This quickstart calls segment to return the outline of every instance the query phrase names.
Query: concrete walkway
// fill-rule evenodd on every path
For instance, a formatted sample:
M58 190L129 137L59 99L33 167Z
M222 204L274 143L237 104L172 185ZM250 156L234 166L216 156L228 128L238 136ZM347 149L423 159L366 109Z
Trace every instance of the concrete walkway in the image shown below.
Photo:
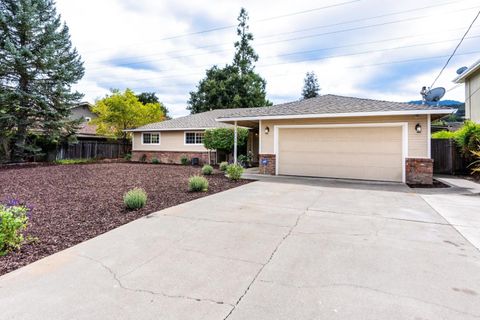
M367 184L336 181L279 179L273 182L257 182L155 213L11 273L0 278L0 319L140 319L286 319L480 319L480 252L460 234L419 195L400 184Z
M428 203L454 227L459 233L480 250L480 184L460 177L448 176L442 176L437 179L451 186L458 191L454 194L443 194L439 192L428 195L422 195L422 198Z

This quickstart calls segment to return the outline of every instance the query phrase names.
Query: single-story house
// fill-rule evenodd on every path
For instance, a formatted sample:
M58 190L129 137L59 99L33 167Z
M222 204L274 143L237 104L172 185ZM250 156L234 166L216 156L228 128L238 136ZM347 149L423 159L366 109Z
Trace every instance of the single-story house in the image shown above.
M151 157L155 155L158 159L178 162L179 155L184 154L200 157L207 162L206 150L202 144L202 136L205 129L222 126L251 128L253 134L248 148L258 154L260 170L262 174L307 176L387 181L414 183L432 183L433 161L431 157L430 129L431 121L454 112L451 108L383 101L331 95L324 95L319 97L266 107L217 110L147 125L133 130L133 159L139 159L144 153Z
M453 81L458 84L465 83L465 118L473 121L480 124L480 60L479 60L465 70L457 77Z
M149 162L155 157L162 163L180 163L181 157L185 156L190 159L194 158L198 158L200 163L215 163L218 158L216 150L207 150L203 144L203 138L205 130L217 128L234 128L234 125L217 121L219 117L226 116L240 109L219 109L210 111L177 118L160 122L148 124L144 126L126 131L132 132L132 159L137 161L144 157ZM258 162L258 130L251 128L247 144L247 150L251 152L253 156L253 162Z

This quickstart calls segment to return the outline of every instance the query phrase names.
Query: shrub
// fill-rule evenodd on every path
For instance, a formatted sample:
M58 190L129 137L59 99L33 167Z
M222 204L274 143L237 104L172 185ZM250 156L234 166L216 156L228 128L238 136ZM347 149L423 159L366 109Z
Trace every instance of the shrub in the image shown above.
M20 204L16 201L6 205L0 204L0 256L2 256L13 250L20 248L24 242L24 238L22 232L26 229L28 222L28 218L29 208Z
M210 165L204 165L202 168L202 174L205 175L211 175L213 172L213 167Z
M124 155L124 159L127 161L131 161L132 157L132 154L131 153L127 153Z
M242 154L243 155L238 156L238 163L243 167L247 167L248 165L248 160L247 156Z
M93 161L93 159L63 159L61 160L56 160L55 163L57 164L64 165L79 164L92 163Z
M124 203L129 210L134 210L139 209L145 206L147 199L147 195L145 191L143 189L139 188L135 188L125 193L123 198L124 202Z
M204 139L203 141L205 148L212 150L220 150L228 152L232 151L234 147L234 129L230 128L217 128L206 130L204 134ZM237 143L239 147L241 147L247 144L248 137L249 131L247 128L239 127L237 129Z
M182 155L180 159L182 165L187 165L189 161L188 157L186 155Z
M453 139L455 136L455 132L443 130L441 131L439 131L432 134L431 137L433 139Z
M140 157L139 161L140 159L140 162L146 162L147 158L147 156L148 155L144 154Z
M191 177L190 178L188 183L189 189L189 191L198 192L202 191L203 192L209 191L208 190L208 184L209 186L208 180L204 177L196 175Z
M222 171L226 171L229 164L227 163L229 162L223 161L225 162L221 162L219 166L219 169Z
M151 161L152 164L158 164L161 162L157 159L159 158L154 157Z
M472 151L473 156L477 159L477 160L471 163L468 167L473 167L472 170L472 174L480 174L480 145L478 151Z
M230 164L232 165L228 165L226 170L228 178L231 180L235 180L235 181L240 179L243 173L244 169L243 167L237 164Z
M471 158L472 152L477 151L480 143L480 124L477 124L472 121L466 121L464 125L460 129L455 132L455 136L454 138L458 145L461 147L462 151L467 158Z

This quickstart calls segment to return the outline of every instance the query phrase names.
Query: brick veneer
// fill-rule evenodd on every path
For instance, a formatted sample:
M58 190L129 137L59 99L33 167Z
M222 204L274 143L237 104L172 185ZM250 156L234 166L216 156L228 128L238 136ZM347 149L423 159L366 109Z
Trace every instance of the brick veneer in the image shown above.
M199 158L199 164L204 164L208 163L209 157L208 152L199 152L177 151L132 151L132 161L140 161L143 155L146 155L146 162L151 162L152 158L157 158L160 163L173 164L181 164L181 157L185 155L190 160L193 158ZM215 152L211 152L211 157L212 163L216 159Z
M433 184L433 159L423 158L406 158L406 183L411 184Z
M276 175L276 158L275 154L259 154L259 172L262 174ZM266 165L262 162L266 161L267 163Z

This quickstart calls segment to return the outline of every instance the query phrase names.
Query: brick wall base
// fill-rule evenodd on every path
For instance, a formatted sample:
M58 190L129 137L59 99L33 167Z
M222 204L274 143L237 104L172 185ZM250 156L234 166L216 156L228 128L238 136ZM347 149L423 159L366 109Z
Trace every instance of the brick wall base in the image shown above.
M259 154L259 172L262 174L275 175L276 173L276 158L275 154Z
M433 159L415 158L406 158L406 184L423 184L427 185L429 184L433 184Z
M132 151L132 161L140 161L144 154L146 157L146 162L151 162L153 158L157 158L160 163L171 164L181 164L181 160L182 156L187 156L190 162L192 158L199 158L199 165L208 164L209 160L209 156L208 152L204 152L170 151ZM214 162L216 157L215 152L211 152L210 155L212 163Z

